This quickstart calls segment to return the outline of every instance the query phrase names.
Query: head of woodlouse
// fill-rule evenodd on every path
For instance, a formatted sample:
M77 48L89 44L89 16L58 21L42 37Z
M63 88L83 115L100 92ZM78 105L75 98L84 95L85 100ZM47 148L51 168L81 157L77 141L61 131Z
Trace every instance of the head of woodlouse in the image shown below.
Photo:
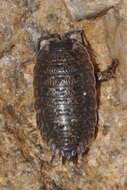
M51 51L56 52L54 51L70 50L74 47L77 41L74 37L74 35L78 34L79 32L82 37L84 35L83 30L73 30L75 31L66 32L62 34L57 34L59 33L49 34L45 36L41 37L40 37L39 41L39 45L41 42L44 42L45 46L44 44L45 47L42 46L40 49L42 49L42 48L50 52ZM39 46L40 48L40 45Z
M62 50L67 49L65 50L69 50L72 49L73 45L74 44L72 39L63 39L61 40L55 40L50 42L49 47L49 51Z

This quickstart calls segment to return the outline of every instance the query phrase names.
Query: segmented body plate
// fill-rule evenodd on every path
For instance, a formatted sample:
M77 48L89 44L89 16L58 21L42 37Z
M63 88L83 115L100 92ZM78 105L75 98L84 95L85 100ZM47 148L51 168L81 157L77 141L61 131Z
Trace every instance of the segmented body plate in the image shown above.
M63 49L46 51L45 49L42 49L36 63L34 70L34 84L35 106L36 111L37 123L41 131L44 138L45 139L50 141L52 151L55 156L56 153L57 148L60 154L68 159L77 155L77 154L84 153L88 146L89 142L94 135L97 120L96 113L96 97L95 80L93 66L89 58L88 50L78 47L74 49ZM64 153L68 151L68 154Z

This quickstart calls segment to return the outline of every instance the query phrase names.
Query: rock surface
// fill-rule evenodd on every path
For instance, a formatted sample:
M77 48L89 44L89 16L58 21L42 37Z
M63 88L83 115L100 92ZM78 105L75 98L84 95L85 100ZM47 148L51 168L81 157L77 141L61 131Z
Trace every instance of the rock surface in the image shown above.
M90 18L105 14L106 12L107 11L112 8L118 5L120 1L121 0L93 0L95 1L91 0L65 0L65 3L70 13L75 20L81 20L86 18Z
M14 0L12 1L0 0L0 53L0 144L0 189L5 190L94 190L127 190L127 100L127 40L127 4L126 0L121 0L116 9L111 9L104 15L91 20L84 20L79 22L73 21L68 12L63 1L59 0L30 0ZM63 32L75 29L84 29L88 40L95 53L96 62L101 70L105 70L111 63L114 58L118 58L120 63L116 72L116 77L101 84L100 89L99 97L100 102L98 110L99 115L98 130L97 136L91 147L86 157L80 159L78 165L74 166L70 163L62 166L60 160L56 159L54 163L50 164L51 153L49 149L44 143L37 128L35 117L33 91L33 73L34 61L21 69L20 64L34 54L35 43L37 39L44 31L55 32Z

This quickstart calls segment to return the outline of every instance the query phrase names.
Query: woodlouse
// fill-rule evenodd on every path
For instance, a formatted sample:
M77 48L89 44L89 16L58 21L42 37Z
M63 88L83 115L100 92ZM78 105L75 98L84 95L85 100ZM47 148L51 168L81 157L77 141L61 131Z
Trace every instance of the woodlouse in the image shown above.
M90 58L90 54L87 45L83 43L71 38L71 35L75 33L80 33L82 38L82 31L74 31L68 32L62 35L56 34L51 34L40 38L39 40L37 52L37 61L34 68L34 86L35 104L37 123L38 126L44 139L49 142L51 148L52 154L52 161L56 155L60 155L62 158L62 163L66 163L66 160L70 161L77 162L78 158L78 155L83 155L87 150L92 138L94 137L96 124L97 124L97 117L96 88L96 82L95 78L93 65ZM47 43L41 49L40 45L43 40L46 40Z

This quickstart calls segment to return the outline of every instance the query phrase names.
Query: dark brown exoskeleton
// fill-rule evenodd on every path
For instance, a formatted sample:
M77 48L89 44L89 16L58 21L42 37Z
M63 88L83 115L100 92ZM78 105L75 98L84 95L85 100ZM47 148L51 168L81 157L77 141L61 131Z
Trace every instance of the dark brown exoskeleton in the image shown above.
M95 78L93 65L90 58L90 54L88 49L86 45L74 39L71 39L71 34L80 32L82 36L82 31L74 31L65 33L61 36L58 34L52 34L45 37L41 37L39 40L37 61L34 70L34 86L35 104L37 123L43 137L50 144L52 153L52 161L56 155L60 155L64 164L66 160L70 161L77 162L78 155L83 155L87 150L92 138L94 137L95 129L97 122L97 117L96 88L96 82ZM42 40L47 40L47 44L42 48L40 48L40 44Z

